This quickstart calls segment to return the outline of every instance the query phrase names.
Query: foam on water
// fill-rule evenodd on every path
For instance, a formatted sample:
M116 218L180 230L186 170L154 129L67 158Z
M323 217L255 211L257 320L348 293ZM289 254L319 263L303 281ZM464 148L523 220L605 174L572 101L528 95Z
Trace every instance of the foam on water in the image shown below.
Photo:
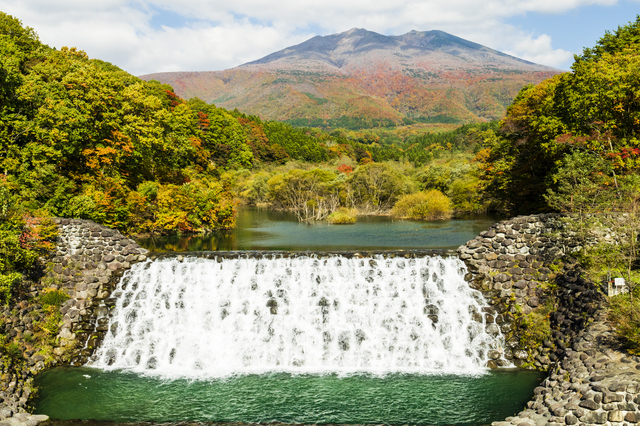
M366 373L380 375L392 373L445 374L483 374L490 348L500 349L504 343L501 337L487 334L478 314L486 303L479 292L471 289L464 280L465 266L458 258L425 257L413 259L376 257L360 259L336 256L327 258L302 257L286 258L204 259L200 258L166 259L137 264L126 273L114 294L118 298L105 340L89 365L106 370L122 370L169 378L211 379L233 375L275 372L335 374Z

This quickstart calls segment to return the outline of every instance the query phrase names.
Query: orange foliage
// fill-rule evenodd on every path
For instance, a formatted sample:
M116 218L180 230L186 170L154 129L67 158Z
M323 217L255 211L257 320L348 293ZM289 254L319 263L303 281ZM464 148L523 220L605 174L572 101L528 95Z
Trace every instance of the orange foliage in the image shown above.
M349 173L353 172L353 167L350 165L344 164L342 164L338 166L337 169L340 173L347 174L351 174Z

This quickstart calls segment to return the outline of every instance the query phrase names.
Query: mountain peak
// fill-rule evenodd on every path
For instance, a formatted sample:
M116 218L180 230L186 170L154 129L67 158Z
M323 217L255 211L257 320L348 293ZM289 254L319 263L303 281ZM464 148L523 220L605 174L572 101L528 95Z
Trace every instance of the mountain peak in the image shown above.
M398 36L387 36L361 28L353 28L341 33L315 37L257 60L226 71L208 73L184 73L146 76L171 84L181 96L195 96L226 108L236 108L267 119L288 120L305 125L325 120L343 120L345 124L364 119L398 123L406 119L430 122L466 122L500 118L523 84L537 83L559 72L554 69L525 61L439 30L423 31L413 30Z
M240 66L244 67L267 66L271 69L291 69L293 64L306 63L306 68L315 68L319 70L341 72L347 66L359 68L368 62L383 60L393 65L405 67L407 63L416 60L424 62L427 56L438 56L440 61L448 57L447 61L461 61L499 65L527 64L535 66L535 64L516 58L439 30L423 31L412 30L405 34L397 36L387 36L361 28L353 28L344 32L326 36L317 36L297 45L293 46ZM540 67L548 70L548 67Z
M355 28L351 28L351 29L339 34L340 35L349 35L347 36L361 35L361 34L369 32L368 30L361 28L353 27Z

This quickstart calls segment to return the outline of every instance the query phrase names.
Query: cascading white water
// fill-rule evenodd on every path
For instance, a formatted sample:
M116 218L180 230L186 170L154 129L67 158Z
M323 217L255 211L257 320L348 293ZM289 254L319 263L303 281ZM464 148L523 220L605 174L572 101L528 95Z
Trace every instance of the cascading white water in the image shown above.
M360 259L336 256L325 258L302 257L284 258L204 259L200 258L164 259L135 265L123 278L114 295L119 295L104 342L90 365L107 370L119 369L169 378L205 379L240 374L273 372L346 374L359 372L382 374L397 372L427 374L433 373L480 374L485 370L488 349L502 347L502 340L485 332L486 324L476 321L485 303L480 293L470 288L463 278L466 268L458 258L425 257L413 259L376 257Z

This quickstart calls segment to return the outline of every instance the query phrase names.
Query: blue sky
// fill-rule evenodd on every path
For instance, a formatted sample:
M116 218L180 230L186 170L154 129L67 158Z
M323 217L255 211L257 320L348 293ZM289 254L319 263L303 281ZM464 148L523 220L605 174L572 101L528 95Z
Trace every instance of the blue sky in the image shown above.
M589 5L573 9L563 14L528 13L521 16L515 16L505 21L509 24L535 34L548 34L552 38L554 46L575 53L580 53L584 47L593 47L607 30L612 32L620 26L634 20L637 14L640 14L640 3L626 1L608 6L598 5ZM573 60L564 63L561 68L567 70Z
M328 35L358 27L388 35L400 35L412 30L424 31L438 29L527 60L567 70L571 65L574 53L580 53L583 47L593 46L606 30L612 30L635 19L640 10L640 0L348 0L281 0L277 2L260 0L192 0L181 2L173 0L101 0L93 2L82 0L0 0L0 10L21 19L24 24L35 29L43 42L55 47L74 46L87 52L89 56L109 61L136 75L156 72L221 70L233 67L306 40L316 35Z

